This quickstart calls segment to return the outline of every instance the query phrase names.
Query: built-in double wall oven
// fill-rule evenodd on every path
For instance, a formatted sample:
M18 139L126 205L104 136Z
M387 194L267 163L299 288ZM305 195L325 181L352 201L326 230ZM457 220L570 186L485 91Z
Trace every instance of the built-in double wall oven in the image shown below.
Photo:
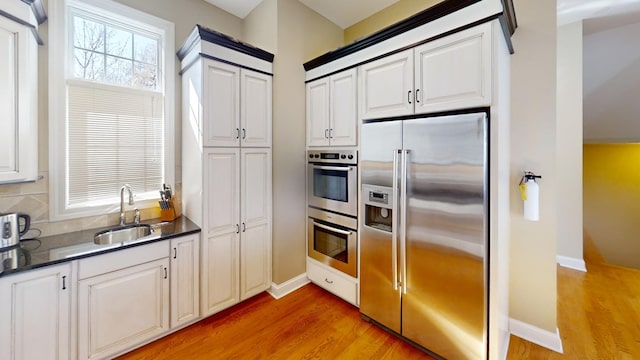
M357 212L358 206L357 193L357 150L311 150L307 152L308 158L308 256L318 261L357 278Z

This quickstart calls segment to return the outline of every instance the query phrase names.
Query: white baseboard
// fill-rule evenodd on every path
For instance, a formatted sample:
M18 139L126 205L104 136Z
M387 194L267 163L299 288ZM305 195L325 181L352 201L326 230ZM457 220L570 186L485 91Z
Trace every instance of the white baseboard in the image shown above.
M271 287L267 291L273 298L278 299L282 297L287 295L292 292L309 283L310 282L305 272L302 274L293 278L281 284L276 284L272 283Z
M559 353L563 353L562 341L560 337L559 331L557 328L555 333L544 330L524 322L511 318L509 324L511 334Z
M557 256L557 263L561 266L584 272L587 272L585 261L582 259L580 259L558 255Z
M503 346L501 350L500 358L502 358L499 360L507 360L508 351L510 342L510 334L507 332L503 341Z

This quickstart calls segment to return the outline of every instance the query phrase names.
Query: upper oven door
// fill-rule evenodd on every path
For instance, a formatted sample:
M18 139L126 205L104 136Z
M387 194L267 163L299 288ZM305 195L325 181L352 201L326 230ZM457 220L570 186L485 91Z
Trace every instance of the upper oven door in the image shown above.
M331 165L308 163L308 205L314 207L339 213L352 216L357 216L357 166Z

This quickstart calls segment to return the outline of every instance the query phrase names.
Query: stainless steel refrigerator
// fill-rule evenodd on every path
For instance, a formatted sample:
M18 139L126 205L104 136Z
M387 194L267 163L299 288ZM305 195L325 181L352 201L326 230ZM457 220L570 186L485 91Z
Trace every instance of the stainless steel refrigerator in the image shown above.
M361 249L360 284L361 288L360 311L366 317L446 359L487 359L488 279L488 120L485 112L454 115L403 120L364 122L361 134Z

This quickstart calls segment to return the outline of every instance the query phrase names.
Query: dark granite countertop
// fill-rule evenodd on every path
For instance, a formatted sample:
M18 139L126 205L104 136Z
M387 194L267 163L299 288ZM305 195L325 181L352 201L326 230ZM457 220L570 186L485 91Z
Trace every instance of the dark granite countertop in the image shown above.
M93 238L95 233L106 229L115 228L112 226L92 229L44 237L33 240L22 241L19 246L0 250L0 277L28 270L80 259L129 248L148 244L190 234L198 233L202 230L186 217L182 216L171 222L161 222L159 218L141 222L152 226L153 234L138 240L101 245L95 245Z

